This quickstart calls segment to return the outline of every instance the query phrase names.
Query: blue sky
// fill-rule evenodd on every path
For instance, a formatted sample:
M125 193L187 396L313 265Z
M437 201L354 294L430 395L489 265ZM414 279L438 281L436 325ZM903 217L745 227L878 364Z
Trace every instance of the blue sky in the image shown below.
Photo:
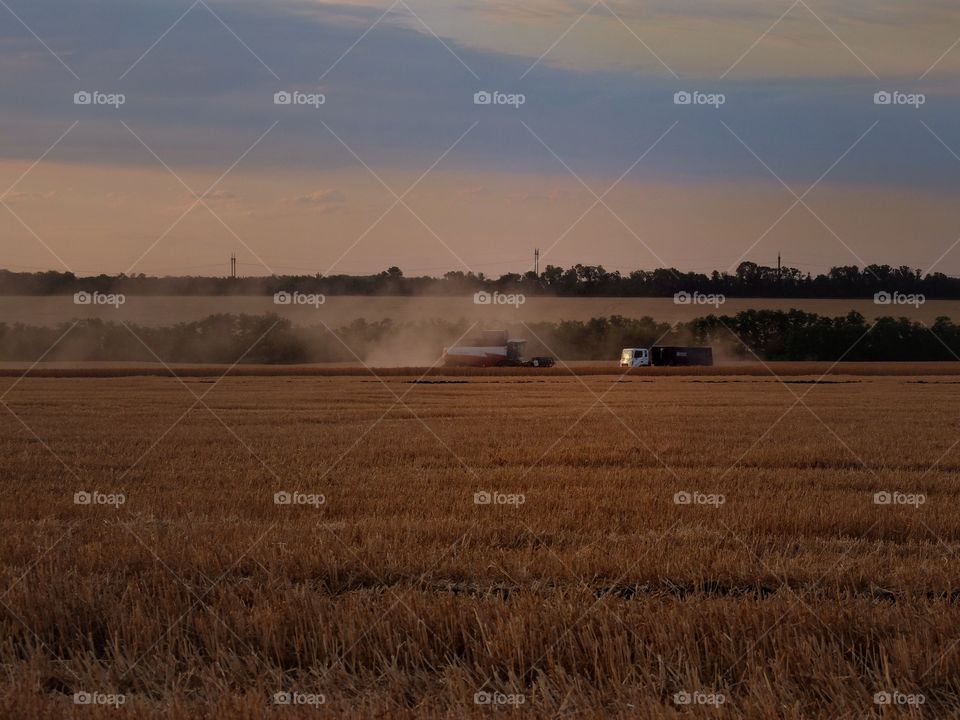
M950 200L960 181L957 73L960 68L960 14L947 3L731 2L578 3L571 0L376 3L260 2L11 2L0 26L0 89L7 100L0 122L0 159L8 185L24 175L7 195L10 253L24 267L40 266L143 271L219 257L234 246L253 264L376 272L381 264L458 269L503 260L501 272L537 245L551 247L549 261L646 268L682 260L699 270L736 261L752 243L764 261L782 247L810 266L859 261L930 266L960 234L960 217ZM192 201L186 187L203 191L242 156L209 198L160 242L154 242ZM74 105L77 90L124 94L121 108ZM279 90L324 94L320 108L274 105ZM475 91L523 93L522 107L474 105ZM723 94L721 107L674 104L677 91ZM874 104L878 90L924 95L922 106ZM818 188L756 245L766 228L819 178ZM631 167L609 198L568 233L570 224ZM370 232L370 225L431 166L410 197ZM960 271L960 257L947 256L937 269Z

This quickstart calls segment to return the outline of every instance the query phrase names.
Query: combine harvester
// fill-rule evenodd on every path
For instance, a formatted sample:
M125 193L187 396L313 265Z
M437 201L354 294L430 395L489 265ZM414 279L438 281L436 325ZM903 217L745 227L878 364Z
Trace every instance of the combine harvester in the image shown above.
M479 337L469 339L460 345L444 348L443 355L444 364L449 367L552 367L556 361L553 357L535 357L528 360L523 359L523 348L527 341L522 339L509 339L507 331L482 331Z

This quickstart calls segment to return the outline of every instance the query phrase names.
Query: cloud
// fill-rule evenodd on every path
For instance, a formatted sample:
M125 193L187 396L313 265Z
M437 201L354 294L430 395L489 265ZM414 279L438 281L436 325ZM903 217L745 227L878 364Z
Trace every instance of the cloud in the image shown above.
M52 190L51 191L39 192L14 191L10 192L3 197L4 202L12 204L29 201L46 200L50 200L56 197L57 192Z
M524 203L543 203L568 205L586 201L590 197L583 193L578 193L566 190L554 190L546 193L525 193L511 199Z
M897 81L875 66L890 89L921 90L930 94L921 112L872 105L878 82L800 5L721 83L717 78L781 13L760 0L735 0L730 4L659 0L639 4L610 0L608 4L659 51L664 26L676 33L661 48L672 66L674 54L702 72L675 80L661 68L615 63L620 71L580 62L553 63L568 45L600 55L613 43L631 58L650 57L625 28L599 6L522 81L531 64L587 6L574 0L477 1L485 16L505 17L520 6L539 35L497 34L465 4L423 0L415 8L450 50L398 6L357 43L383 12L382 2L317 3L300 0L210 2L230 31L199 3L157 43L182 12L165 0L100 0L97 14L73 0L10 0L11 6L83 79L78 82L17 23L0 24L0 44L16 64L0 60L0 92L9 99L0 118L0 160L36 161L75 120L80 122L49 154L48 161L94 166L162 167L120 123L121 118L175 172L269 174L321 168L327 178L347 169L421 173L443 156L437 168L461 172L568 176L567 165L599 193L632 165L676 121L676 129L630 171L631 179L772 179L770 173L720 124L720 118L786 182L805 186L816 180L876 119L882 121L873 134L830 171L831 181L940 187L960 185L951 157L918 121L919 116L957 152L960 144L954 120L960 105L952 75L960 61L960 47L948 54L920 88L916 79L956 38L916 40L926 23L953 13L948 2L920 2L897 12L905 20L902 49L916 66L911 80ZM869 34L887 31L878 8L893 9L892 2L824 0L817 13L857 50L891 47ZM782 77L782 67L758 61L781 51L787 37L795 54L815 63L826 45L844 62L807 76ZM728 101L719 111L673 105L677 89L724 91ZM77 89L124 92L127 102L119 109L72 105ZM473 93L482 89L525 93L527 101L521 109L473 105ZM322 107L273 105L277 90L317 92L321 85L327 101ZM732 44L717 52L700 35L706 25L727 33ZM303 206L335 207L337 203L304 196ZM474 122L476 126L447 155L443 155ZM764 78L746 74L750 67L768 72ZM938 38L950 24L939 22L934 29ZM554 34L549 19L563 21Z
M238 199L238 197L234 192L223 190L215 190L208 193L204 196L204 200L221 201L230 201Z
M292 201L299 205L322 209L328 211L341 207L346 198L342 191L334 189L316 191L296 198Z

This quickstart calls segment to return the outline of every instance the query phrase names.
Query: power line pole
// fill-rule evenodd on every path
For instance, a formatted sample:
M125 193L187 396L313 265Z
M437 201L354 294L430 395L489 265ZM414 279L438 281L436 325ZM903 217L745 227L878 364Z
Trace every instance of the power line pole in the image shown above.
M535 248L534 255L534 271L536 276L539 277L540 273L539 268L539 264L540 252L539 248Z
M231 278L236 279L236 255L231 253Z

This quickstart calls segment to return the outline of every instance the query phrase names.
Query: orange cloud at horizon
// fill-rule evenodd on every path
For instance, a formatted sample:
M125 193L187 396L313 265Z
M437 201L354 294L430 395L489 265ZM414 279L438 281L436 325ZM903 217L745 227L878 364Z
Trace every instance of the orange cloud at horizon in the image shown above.
M683 182L622 181L605 199L609 211L572 177L433 171L400 203L363 169L324 173L252 171L232 173L200 203L164 169L45 164L39 166L5 199L10 211L0 209L0 266L15 270L70 269L77 273L225 274L230 253L237 253L244 275L328 272L373 273L395 264L411 273L438 274L448 270L472 270L494 275L527 269L534 246L542 249L541 265L602 264L610 269L655 268L664 264L692 270L726 269L742 258L772 264L780 251L788 264L815 271L837 264L884 263L929 268L960 235L960 211L950 193L821 184L800 204L780 219L795 200L779 183L729 180ZM417 177L407 173L383 173L384 180L400 195ZM959 250L938 261L937 271L960 273ZM207 188L215 176L185 173L183 181L196 189ZM16 178L26 168L20 163L3 163L0 176ZM595 181L599 193L610 181Z

